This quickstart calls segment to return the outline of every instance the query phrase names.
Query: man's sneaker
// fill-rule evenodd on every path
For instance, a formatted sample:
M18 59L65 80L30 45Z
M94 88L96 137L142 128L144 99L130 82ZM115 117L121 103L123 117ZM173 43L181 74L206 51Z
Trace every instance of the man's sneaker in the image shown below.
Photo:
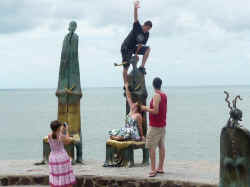
M146 71L144 67L140 66L142 67L139 67L139 71L145 75L146 75Z

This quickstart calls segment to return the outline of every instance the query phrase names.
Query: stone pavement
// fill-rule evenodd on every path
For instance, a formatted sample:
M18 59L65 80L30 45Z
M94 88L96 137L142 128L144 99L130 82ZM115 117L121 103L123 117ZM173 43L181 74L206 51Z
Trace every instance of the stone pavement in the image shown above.
M154 181L180 181L186 183L192 182L202 184L209 184L213 186L217 186L219 178L219 164L206 161L168 161L166 165L166 174L157 175L154 179ZM134 180L153 180L147 176L149 171L149 166L144 167L138 164L136 167L130 168L103 168L102 165L103 163L99 161L85 161L85 165L79 165L73 166L74 172L77 177L91 177L114 178L119 178L119 180L123 178ZM35 177L43 176L47 177L49 172L48 166L36 166L33 164L37 161L27 161L0 161L0 178L24 176ZM47 184L45 183L37 183L40 184Z

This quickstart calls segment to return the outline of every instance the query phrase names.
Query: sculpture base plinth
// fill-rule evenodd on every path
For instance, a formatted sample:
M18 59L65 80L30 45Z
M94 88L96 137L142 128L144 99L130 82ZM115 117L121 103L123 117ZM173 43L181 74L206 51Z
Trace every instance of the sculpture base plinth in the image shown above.
M81 129L81 125L80 108L80 100L75 104L64 104L58 103L58 120L63 123L66 122L68 123L69 127L69 134L72 135L76 134L80 134Z
M134 160L134 150L137 149L142 149L143 153L143 159L142 164L147 165L149 164L149 153L147 149L145 147L145 142L129 141L124 141L108 140L106 143L106 160L103 166L106 167L132 167L135 165Z
M250 130L238 125L234 127L227 126L222 129L220 140L220 178L219 187L224 187L235 186L239 187L242 186L246 187L250 187L250 167L249 163L250 159L250 154L249 150L250 142Z

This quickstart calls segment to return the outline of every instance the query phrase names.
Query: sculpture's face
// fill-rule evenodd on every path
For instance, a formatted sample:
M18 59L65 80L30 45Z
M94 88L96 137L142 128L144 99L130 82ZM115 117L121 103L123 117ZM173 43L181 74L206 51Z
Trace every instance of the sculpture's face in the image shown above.
M77 23L75 21L71 21L73 22L70 22L69 27L69 31L74 32L75 31L77 27Z
M250 148L250 134L247 130L238 128L233 128L227 127L222 130L221 137L221 145L220 176L220 183L219 187L250 187Z

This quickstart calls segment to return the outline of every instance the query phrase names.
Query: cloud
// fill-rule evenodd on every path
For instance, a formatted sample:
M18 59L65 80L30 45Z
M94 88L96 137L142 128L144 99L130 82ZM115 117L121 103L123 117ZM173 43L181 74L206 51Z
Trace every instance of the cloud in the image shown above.
M21 32L33 29L38 27L42 25L40 24L45 24L47 20L50 16L51 8L49 1L45 0L41 1L27 0L1 0L0 3L1 10L0 15L0 34L6 34L10 33Z
M5 80L0 87L55 87L57 80L61 48L63 39L67 31L69 21L76 20L78 24L77 33L80 39L79 51L81 78L84 86L118 86L122 85L121 73L122 69L115 69L112 63L121 61L120 52L120 45L132 27L133 19L133 0L107 0L103 1L97 0L0 0L1 9L0 16L0 49L1 60L4 64L4 70L0 69L0 80ZM141 7L139 11L140 22L150 19L154 22L149 41L152 51L147 64L147 82L151 81L154 76L161 76L172 85L221 84L245 84L250 78L249 70L250 66L249 60L250 42L249 35L250 2L243 0L211 0L207 1L193 0L141 0ZM240 72L238 76L234 74Z

